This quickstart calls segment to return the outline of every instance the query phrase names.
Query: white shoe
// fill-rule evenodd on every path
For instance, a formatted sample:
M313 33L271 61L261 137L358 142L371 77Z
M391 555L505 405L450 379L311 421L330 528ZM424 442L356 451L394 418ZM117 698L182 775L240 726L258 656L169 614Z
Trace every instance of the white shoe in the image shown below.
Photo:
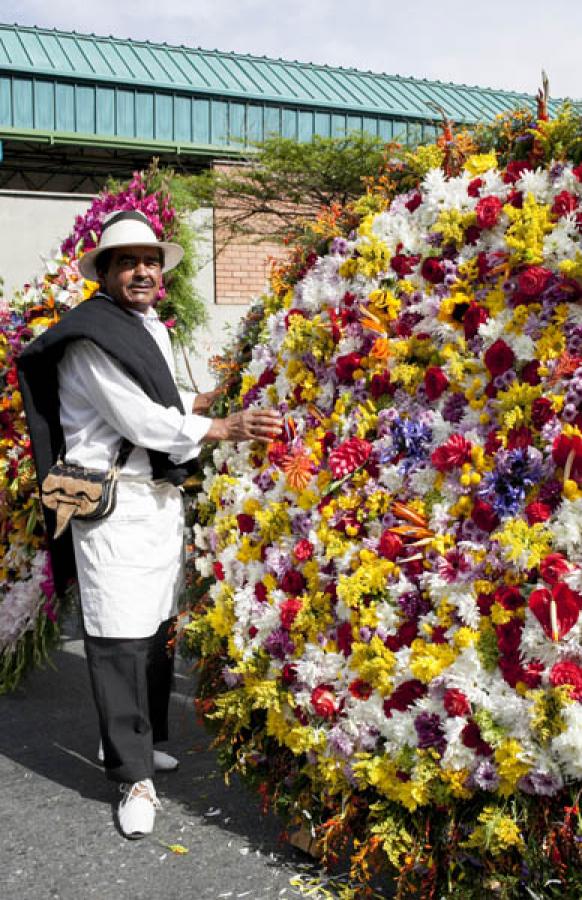
M137 839L152 833L155 821L156 810L162 807L157 797L153 783L149 778L131 785L126 784L119 786L123 793L123 797L118 806L118 818L120 829L128 839Z
M154 749L153 752L153 757L154 769L157 771L168 772L176 770L179 766L179 760L167 753L166 752ZM102 742L99 742L97 757L100 763L104 763L104 752Z

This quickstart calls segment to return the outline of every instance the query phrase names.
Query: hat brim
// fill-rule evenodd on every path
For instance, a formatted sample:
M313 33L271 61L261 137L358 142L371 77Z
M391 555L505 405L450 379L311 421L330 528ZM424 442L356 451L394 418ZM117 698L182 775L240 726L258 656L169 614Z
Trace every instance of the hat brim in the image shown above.
M138 243L134 240L125 242L121 241L113 243L106 247L98 247L86 253L79 259L78 268L81 274L85 279L97 282L99 280L96 269L96 263L99 256L106 251L125 247L136 246L150 246L148 242L142 243ZM163 273L170 271L176 267L181 261L184 255L184 250L182 246L177 243L152 241L151 246L161 249L164 255L164 264L162 270Z

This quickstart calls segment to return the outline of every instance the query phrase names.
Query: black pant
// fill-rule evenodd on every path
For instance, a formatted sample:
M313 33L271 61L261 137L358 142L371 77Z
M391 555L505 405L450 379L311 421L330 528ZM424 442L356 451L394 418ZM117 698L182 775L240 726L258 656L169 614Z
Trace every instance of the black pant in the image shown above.
M98 714L107 775L112 781L133 783L153 776L153 744L168 740L168 710L173 671L173 653L168 651L167 644L171 627L174 620L170 619L161 624L157 632L150 637L135 639L102 638L85 635L85 648L93 694Z

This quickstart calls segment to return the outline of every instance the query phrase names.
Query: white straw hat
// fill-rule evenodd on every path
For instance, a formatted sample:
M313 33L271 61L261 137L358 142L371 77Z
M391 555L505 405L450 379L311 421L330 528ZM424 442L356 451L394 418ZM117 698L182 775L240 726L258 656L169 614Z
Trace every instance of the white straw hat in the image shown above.
M83 277L94 281L98 280L96 265L99 255L105 251L123 247L136 246L155 246L163 250L164 260L162 271L166 272L176 267L184 256L184 250L179 244L168 242L159 241L147 217L138 210L123 210L111 213L105 218L99 243L96 248L86 253L80 258L78 266L80 272Z

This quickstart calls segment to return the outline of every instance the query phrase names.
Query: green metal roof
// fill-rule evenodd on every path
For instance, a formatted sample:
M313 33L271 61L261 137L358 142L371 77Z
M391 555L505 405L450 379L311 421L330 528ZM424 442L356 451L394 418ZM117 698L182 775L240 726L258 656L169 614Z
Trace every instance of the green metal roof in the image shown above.
M438 103L450 117L458 121L473 122L519 105L533 105L533 97L528 94L432 81L239 54L190 48L28 27L0 25L0 69L13 72L32 72L39 75L145 87L155 87L190 93L217 95L312 107L339 109L431 120L435 119L435 110L426 104L430 101Z
M198 157L240 154L248 144L262 141L271 133L310 142L314 135L341 136L351 132L367 132L387 141L394 139L410 144L434 140L437 132L435 104L459 124L491 119L495 114L519 106L536 107L532 95L266 58L27 27L0 24L0 139L52 144L137 149L146 152L183 153ZM550 107L553 113L559 104L554 100Z

